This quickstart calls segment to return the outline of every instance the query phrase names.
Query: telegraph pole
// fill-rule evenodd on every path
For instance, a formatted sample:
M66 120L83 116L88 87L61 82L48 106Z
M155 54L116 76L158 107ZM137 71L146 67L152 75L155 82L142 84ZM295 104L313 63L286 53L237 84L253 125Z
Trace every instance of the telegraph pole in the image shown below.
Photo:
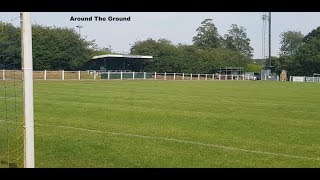
M269 12L269 18L268 16L269 24L269 68L271 68L272 67L271 62L271 12Z
M80 25L76 26L79 30L79 33L81 39L81 28L83 28L83 26L78 26Z

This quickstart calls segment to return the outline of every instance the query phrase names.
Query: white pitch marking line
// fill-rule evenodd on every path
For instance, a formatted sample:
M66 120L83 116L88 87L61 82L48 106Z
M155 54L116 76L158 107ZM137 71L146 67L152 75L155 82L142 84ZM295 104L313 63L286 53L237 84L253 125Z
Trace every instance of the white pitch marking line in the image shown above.
M150 139L155 139L159 140L172 141L184 143L194 144L203 146L220 148L225 149L233 150L237 151L241 151L251 153L262 154L280 156L292 158L298 158L302 159L315 160L320 161L320 158L307 157L303 156L298 156L285 154L268 152L262 151L250 150L239 148L231 147L220 145L210 144L192 141L175 139L171 138L155 137L142 135L130 134L125 133L109 132L101 131L97 130L93 130L82 128L73 127L69 126L54 125L50 125L38 124L38 123L34 125L47 126L52 126L56 127L72 129L90 132L100 133L116 135L120 135L124 136L135 137Z

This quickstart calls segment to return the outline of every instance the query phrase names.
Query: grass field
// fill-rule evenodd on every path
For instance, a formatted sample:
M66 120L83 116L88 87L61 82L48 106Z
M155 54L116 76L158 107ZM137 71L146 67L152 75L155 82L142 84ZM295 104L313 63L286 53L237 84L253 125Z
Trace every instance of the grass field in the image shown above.
M255 81L126 81L34 81L36 167L320 167L320 83L271 82Z

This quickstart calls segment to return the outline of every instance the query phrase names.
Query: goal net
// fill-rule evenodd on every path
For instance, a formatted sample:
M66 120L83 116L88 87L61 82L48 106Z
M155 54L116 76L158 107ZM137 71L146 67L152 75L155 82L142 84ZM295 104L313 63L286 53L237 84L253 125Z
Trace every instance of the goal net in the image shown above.
M32 44L31 21L30 13L0 13L0 69L2 69L0 80L0 163L0 167L9 168L14 168L25 167L30 168L34 167L34 148L33 115L33 84L32 73L33 69L32 58Z
M21 46L20 13L0 13L0 167L5 168L13 168L24 167L24 163L23 122L23 73L21 69Z

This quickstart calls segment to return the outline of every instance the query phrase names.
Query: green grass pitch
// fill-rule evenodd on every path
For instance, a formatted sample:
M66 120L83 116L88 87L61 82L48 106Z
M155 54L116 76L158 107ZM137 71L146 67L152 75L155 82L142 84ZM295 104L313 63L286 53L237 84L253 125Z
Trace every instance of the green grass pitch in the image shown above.
M149 80L125 81L116 80L112 81L34 81L36 167L320 167L320 83L273 82L255 81L159 81Z

